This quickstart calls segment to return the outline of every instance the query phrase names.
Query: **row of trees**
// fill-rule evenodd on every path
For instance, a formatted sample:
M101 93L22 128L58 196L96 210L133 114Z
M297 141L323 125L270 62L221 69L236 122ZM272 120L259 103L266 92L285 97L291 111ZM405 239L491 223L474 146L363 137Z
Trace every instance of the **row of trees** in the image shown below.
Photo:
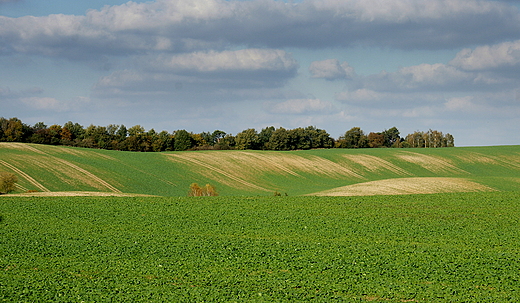
M140 124L128 128L123 125L96 126L92 125L85 128L78 123L68 122L63 125L56 125L47 126L43 122L39 122L32 126L26 124L17 118L0 118L0 142L20 142L118 150L147 152L158 151L178 151L202 149L236 149L243 150L247 149L264 150L300 150L322 148L349 148L410 147L421 148L450 147L454 146L454 139L452 135L433 130L422 132L417 131L402 138L396 126L378 133L371 132L367 135L358 127L353 127L337 140L333 139L326 131L312 126L294 129L276 128L272 126L264 128L259 132L252 128L243 131L234 136L218 129L212 132L193 133L183 130L177 130L171 133L165 131L157 132L153 129L146 131Z
M417 131L412 134L408 134L405 138L402 138L398 135L400 134L397 128L393 127L385 131L376 133L372 132L367 135L358 127L354 127L348 131L336 141L335 146L341 148L377 148L382 147L405 148L429 148L450 147L454 147L454 137L450 134L444 134L439 131L430 129L426 132Z

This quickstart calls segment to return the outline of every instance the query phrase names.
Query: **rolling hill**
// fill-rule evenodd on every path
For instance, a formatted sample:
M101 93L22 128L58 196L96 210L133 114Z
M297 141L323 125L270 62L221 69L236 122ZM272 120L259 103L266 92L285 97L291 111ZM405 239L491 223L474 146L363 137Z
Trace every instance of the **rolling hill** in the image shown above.
M432 149L340 149L281 152L267 151L211 151L139 153L17 143L0 143L0 170L15 173L19 178L17 194L35 191L32 195L136 195L185 196L191 183L214 184L222 196L245 195L272 195L276 191L290 195L320 195L335 196L393 194L488 191L516 191L520 186L520 146L472 147Z

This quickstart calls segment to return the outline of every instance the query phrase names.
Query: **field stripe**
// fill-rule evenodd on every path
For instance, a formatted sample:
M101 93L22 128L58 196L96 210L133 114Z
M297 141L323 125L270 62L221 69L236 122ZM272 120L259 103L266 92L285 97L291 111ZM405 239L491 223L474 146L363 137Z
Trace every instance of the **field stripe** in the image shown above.
M258 153L244 152L240 152L250 157L252 157L270 164L275 167L282 171L292 175L294 176L301 177L299 174L288 168L276 162L276 160L280 160L278 159L273 159L268 156L259 154Z
M112 191L113 192L118 193L122 193L122 191L121 191L110 184L104 180L98 177L92 173L74 164L62 159L55 157L54 157L56 160L72 168L85 174L91 178L95 180Z
M51 192L48 189L34 179L29 175L12 165L4 161L0 160L0 164L1 164L7 167L21 175L23 177L32 184L37 187L41 190L45 192Z
M68 166L78 171L83 173L97 182L106 187L113 192L118 193L122 193L122 191L121 191L102 179L88 171L72 163L65 160L59 158L29 145L25 145L25 147L29 148L31 151L46 155L53 158L59 162Z
M231 174L211 165L195 159L187 157L184 157L180 155L175 155L175 156L185 160L193 163L194 164L204 167L210 170L218 173L231 179L249 187L251 187L255 189L265 191L269 191L269 190L251 183Z
M28 189L21 185L17 184L16 183L16 187L23 191L28 191Z

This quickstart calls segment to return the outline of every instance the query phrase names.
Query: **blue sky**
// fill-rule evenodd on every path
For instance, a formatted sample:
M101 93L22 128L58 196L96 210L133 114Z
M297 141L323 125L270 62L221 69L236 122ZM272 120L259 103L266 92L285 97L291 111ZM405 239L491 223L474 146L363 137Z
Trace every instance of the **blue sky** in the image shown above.
M517 1L435 0L425 1L395 0L329 0L295 1L252 0L240 1L208 0L186 0L126 1L108 0L70 1L0 0L0 117L17 117L29 125L41 121L49 125L72 121L85 125L123 124L128 127L139 124L148 129L173 131L179 129L197 132L219 130L234 134L248 128L260 129L267 126L293 128L313 125L326 130L336 138L352 127L359 126L367 133L397 127L403 136L417 130L435 129L454 135L456 146L520 144L520 12Z

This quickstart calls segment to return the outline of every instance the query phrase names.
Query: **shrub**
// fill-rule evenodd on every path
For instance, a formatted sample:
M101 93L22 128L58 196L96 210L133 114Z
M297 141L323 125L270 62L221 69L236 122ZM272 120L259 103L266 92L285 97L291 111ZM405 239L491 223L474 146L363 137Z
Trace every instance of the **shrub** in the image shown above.
M188 196L218 196L218 192L217 192L215 187L207 183L204 187L200 187L197 183L192 183L189 189Z
M0 172L0 193L9 193L15 190L16 190L16 183L18 179L16 175L8 172Z

